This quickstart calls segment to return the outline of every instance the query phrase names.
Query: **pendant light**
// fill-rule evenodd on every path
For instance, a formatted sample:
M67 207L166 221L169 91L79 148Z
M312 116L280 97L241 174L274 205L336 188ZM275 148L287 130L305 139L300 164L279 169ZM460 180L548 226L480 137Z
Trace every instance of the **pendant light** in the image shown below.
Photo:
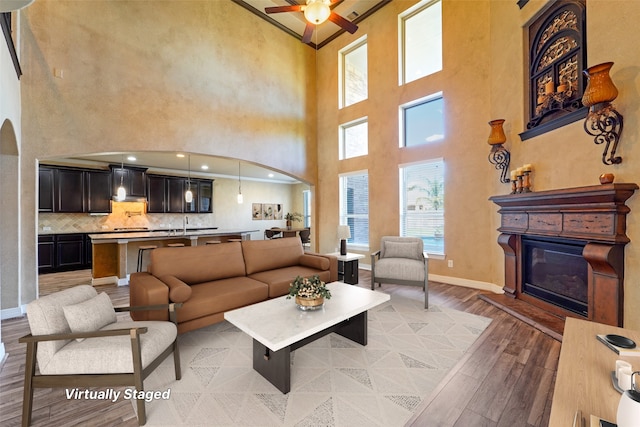
M240 163L239 161L238 172L238 178L239 188L237 198L238 205L243 203L243 196L241 192L241 187L240 168Z
M185 202L190 204L193 200L193 194L191 190L190 183L190 155L188 155L188 188L186 192L185 193Z
M124 154L122 154L121 163L121 180L120 185L117 190L116 200L119 201L124 201L126 197L126 191L123 184L123 180L124 172L125 172L123 164L124 158Z

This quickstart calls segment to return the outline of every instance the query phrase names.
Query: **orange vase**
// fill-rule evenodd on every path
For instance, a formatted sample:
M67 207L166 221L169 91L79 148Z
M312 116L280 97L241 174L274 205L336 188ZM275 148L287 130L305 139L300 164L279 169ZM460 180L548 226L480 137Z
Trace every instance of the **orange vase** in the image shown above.
M590 67L586 70L584 72L588 79L587 85L582 98L583 105L589 107L599 103L612 101L617 97L618 92L609 75L609 72L614 63L612 62L607 62Z
M487 123L491 126L490 134L488 138L488 144L493 145L503 144L506 140L506 136L503 129L503 123L506 121L503 119L496 119Z

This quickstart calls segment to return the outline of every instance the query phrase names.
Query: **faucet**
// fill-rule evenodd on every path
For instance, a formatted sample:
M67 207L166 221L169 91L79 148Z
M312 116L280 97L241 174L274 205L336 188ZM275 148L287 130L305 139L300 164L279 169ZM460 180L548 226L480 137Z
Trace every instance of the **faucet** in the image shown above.
M186 234L187 228L188 222L189 224L188 216L185 215L183 219L183 234Z

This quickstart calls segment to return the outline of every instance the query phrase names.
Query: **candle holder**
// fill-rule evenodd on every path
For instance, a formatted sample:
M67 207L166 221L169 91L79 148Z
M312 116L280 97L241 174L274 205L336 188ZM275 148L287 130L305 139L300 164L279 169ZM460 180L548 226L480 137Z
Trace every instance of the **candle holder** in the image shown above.
M615 155L623 128L623 117L614 107L611 103L617 96L618 92L609 75L609 71L613 65L613 61L589 67L584 73L588 79L587 85L581 102L590 109L584 124L585 132L594 137L595 145L605 144L602 160L605 165L620 164L623 158Z
M516 180L516 193L519 194L523 192L523 175L517 175Z
M512 179L511 182L511 188L512 190L510 194L516 194L517 192L517 179Z
M488 159L491 164L495 165L496 169L501 171L500 182L503 183L507 183L511 180L506 176L510 161L510 152L504 148L503 143L506 142L506 136L504 133L502 126L505 120L503 119L495 119L487 123L491 126L491 131L488 140L489 145L491 145L491 150Z
M531 171L523 171L522 180L522 192L526 193L531 191L530 187L531 187L530 177Z

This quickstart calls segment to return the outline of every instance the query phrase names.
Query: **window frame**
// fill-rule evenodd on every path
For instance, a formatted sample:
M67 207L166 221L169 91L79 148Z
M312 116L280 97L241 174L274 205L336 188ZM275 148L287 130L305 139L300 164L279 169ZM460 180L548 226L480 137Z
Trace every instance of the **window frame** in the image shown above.
M348 220L350 218L359 219L366 218L367 228L366 239L366 243L353 241L355 233L347 240L348 246L357 250L368 250L370 243L370 210L369 199L370 201L369 192L369 174L367 169L363 170L348 172L339 174L339 224L349 225ZM359 176L363 176L363 175L367 177L367 214L353 214L345 213L344 209L346 205L344 198L345 196L344 192L345 184L344 180L350 177Z
M357 157L368 155L368 117L367 116L339 125L339 160L344 160ZM367 124L367 131L366 152L362 154L347 156L346 131L348 129L363 124Z
M428 144L441 142L446 139L446 132L443 137L433 141L426 142L422 144L409 146L406 145L406 132L405 111L416 106L435 101L441 98L444 103L444 96L442 91L440 91L409 102L399 106L399 148L406 148L421 147ZM446 131L446 121L444 117L444 110L442 123L444 128L443 131Z
M444 43L443 42L443 27L442 23L443 17L443 12L442 10L443 4L442 0L423 0L398 15L398 85L402 86L431 75L441 71L444 67L443 60ZM440 68L430 73L411 80L407 80L406 71L406 48L405 44L406 36L406 21L426 10L439 2L440 4L440 16L441 26L440 41L441 49Z
M345 69L346 63L346 56L360 48L368 45L367 34L346 46L338 51L338 106L339 109L345 108L351 106L368 99L368 46L367 49L367 94L365 98L356 102L347 105L345 97L347 93L346 86L346 73Z
M442 168L442 206L441 210L442 232L442 252L433 252L429 247L425 246L424 250L430 258L440 259L444 259L446 255L446 250L444 237L446 230L446 219L444 206L446 193L445 189L446 183L446 164L443 157L437 157L435 158L425 159L413 162L400 164L398 165L399 199L399 236L407 236L406 231L406 213L409 209L405 209L408 205L406 200L405 181L404 177L406 168L433 163L438 163ZM429 236L421 236L409 235L409 237L416 237L423 238ZM440 218L433 218L436 221ZM435 229L439 225L434 225ZM434 239L436 237L434 232Z

